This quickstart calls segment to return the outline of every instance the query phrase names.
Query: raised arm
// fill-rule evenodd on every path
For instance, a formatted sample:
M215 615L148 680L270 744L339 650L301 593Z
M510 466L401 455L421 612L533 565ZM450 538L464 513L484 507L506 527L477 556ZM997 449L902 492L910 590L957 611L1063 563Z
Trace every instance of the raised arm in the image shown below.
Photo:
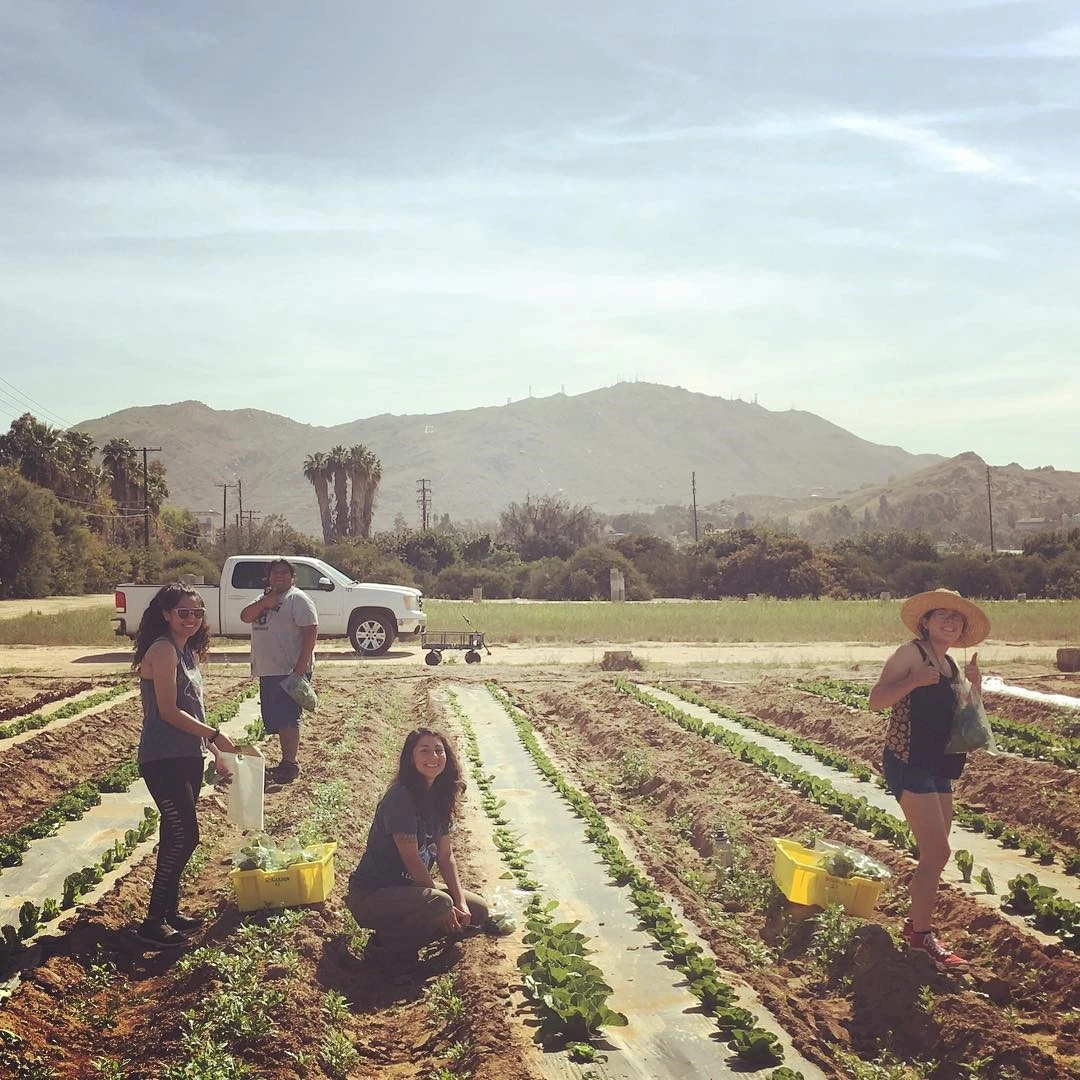
M279 599L275 593L270 591L244 607L240 613L241 621L248 625L255 622L267 611L272 609L279 603Z
M929 661L924 658L913 644L907 643L896 650L886 663L877 682L870 692L869 707L875 710L890 708L918 687L934 685L939 680L939 672Z

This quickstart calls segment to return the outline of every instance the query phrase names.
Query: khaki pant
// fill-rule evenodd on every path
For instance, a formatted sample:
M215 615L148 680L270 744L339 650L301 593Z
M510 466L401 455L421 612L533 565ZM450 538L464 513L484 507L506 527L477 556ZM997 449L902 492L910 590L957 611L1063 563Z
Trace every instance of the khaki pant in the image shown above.
M350 890L345 897L345 903L359 925L377 932L380 943L386 948L397 951L414 950L446 934L443 927L453 907L452 899L444 887L432 888L405 885L390 887L364 892ZM463 896L470 912L472 927L482 928L489 915L487 902L477 894L464 890Z

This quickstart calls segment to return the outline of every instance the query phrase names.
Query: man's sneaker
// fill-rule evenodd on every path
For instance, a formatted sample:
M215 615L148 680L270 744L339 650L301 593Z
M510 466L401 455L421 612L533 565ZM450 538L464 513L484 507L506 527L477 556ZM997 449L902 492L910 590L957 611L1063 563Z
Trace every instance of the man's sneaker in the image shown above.
M912 928L910 921L906 921L903 928L903 934L909 950L925 952L940 971L952 971L968 968L968 962L952 951L950 947L938 939L932 931L917 932Z
M274 784L288 784L294 782L300 775L300 765L295 762L282 762L265 772L267 783Z
M173 913L165 917L164 921L174 930L184 934L198 929L202 924L202 920L198 918L182 915L178 913Z
M188 944L189 940L186 935L173 927L164 919L147 919L135 931L135 938L149 947L157 949L165 949L182 947Z

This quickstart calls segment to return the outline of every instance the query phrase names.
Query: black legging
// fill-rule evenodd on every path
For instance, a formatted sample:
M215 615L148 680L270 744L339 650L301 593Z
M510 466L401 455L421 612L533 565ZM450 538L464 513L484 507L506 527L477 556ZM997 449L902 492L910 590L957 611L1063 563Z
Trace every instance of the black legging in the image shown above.
M139 770L160 813L160 824L157 863L150 899L148 919L160 919L177 912L181 874L200 841L196 810L196 803L202 782L203 758L182 757L140 763Z

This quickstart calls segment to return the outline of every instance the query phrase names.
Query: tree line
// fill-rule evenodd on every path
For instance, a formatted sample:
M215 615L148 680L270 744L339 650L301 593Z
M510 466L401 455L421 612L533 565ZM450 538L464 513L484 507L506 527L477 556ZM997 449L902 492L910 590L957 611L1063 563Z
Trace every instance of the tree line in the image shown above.
M477 587L490 599L517 597L554 600L607 599L611 568L622 570L628 600L674 597L711 599L744 596L863 598L886 592L899 596L942 585L982 599L1080 597L1080 528L1050 530L1027 537L1021 554L991 554L961 542L946 546L924 531L889 527L816 543L782 529L744 524L720 528L708 522L699 541L684 542L650 534L642 518L609 517L554 496L527 497L508 506L486 527L456 526L446 514L429 530L411 528L400 515L390 531L372 532L372 515L383 471L377 456L363 445L311 454L298 466L312 485L319 508L322 537L307 535L278 515L230 525L213 537L204 536L192 514L169 506L165 468L159 461L149 464L145 491L137 451L126 439L112 439L99 450L86 433L53 429L25 414L0 439L0 597L35 597L59 593L106 592L120 581L163 582L188 572L215 581L227 554L237 552L317 555L356 579L414 584L432 597L469 598Z

